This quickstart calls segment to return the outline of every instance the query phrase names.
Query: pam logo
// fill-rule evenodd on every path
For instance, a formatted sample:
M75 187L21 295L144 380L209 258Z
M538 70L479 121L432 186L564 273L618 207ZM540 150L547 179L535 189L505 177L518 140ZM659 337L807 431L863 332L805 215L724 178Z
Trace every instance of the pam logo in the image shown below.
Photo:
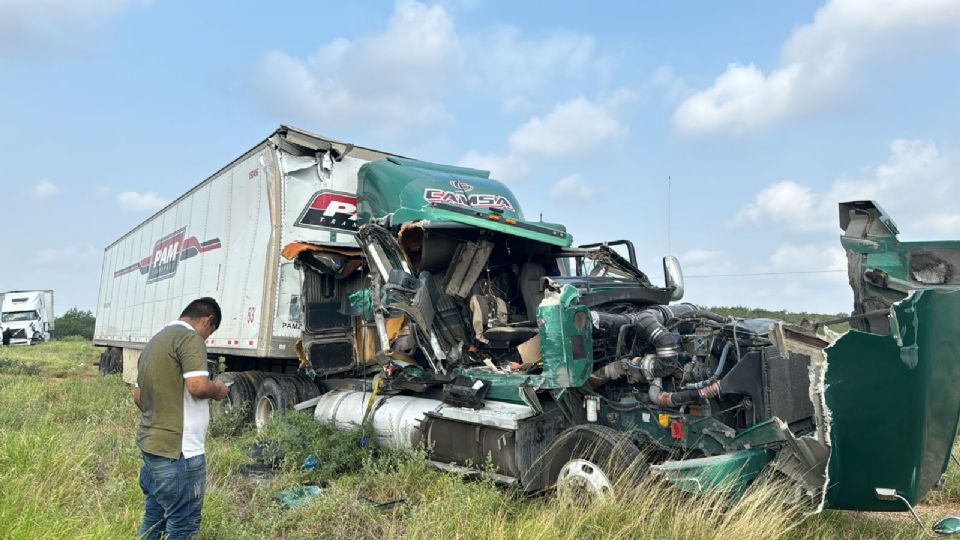
M186 228L182 228L172 233L167 235L156 242L150 255L115 272L114 277L119 277L137 270L147 275L147 284L152 283L174 276L180 263L199 254L221 248L220 238L213 238L202 243L194 236L186 237Z
M311 203L303 210L295 225L310 228L344 231L352 233L357 231L357 196L345 193L330 191L321 191L315 193L311 198Z

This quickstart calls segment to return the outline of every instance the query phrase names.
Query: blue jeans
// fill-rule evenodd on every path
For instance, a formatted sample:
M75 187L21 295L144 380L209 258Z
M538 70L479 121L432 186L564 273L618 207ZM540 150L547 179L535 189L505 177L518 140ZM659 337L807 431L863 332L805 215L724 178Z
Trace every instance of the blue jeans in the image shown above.
M168 540L192 539L198 533L201 517L201 510L204 497L206 473L205 456L201 455L189 458L172 459L142 452L143 463L140 473L140 486L145 496L144 517L138 533L138 539L157 540L164 531Z

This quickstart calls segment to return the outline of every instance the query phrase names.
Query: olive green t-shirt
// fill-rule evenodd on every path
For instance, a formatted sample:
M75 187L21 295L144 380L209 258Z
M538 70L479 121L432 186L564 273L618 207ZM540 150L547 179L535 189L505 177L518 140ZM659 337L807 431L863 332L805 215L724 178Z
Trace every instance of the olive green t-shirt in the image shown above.
M208 376L204 339L188 324L178 320L166 326L147 343L139 358L137 383L141 393L142 412L136 440L140 449L151 454L176 459L182 455L187 458L204 453L203 444L209 418L208 399L195 399L185 386L185 377Z

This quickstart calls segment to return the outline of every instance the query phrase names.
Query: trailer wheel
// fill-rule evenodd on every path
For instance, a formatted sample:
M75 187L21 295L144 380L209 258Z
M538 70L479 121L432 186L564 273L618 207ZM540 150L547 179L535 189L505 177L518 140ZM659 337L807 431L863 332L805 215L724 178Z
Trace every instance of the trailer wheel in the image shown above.
M628 487L638 481L647 469L643 455L628 435L605 426L590 424L583 424L569 428L560 434L556 440L541 457L543 461L541 473L546 486L554 486L561 497L572 499L588 499L608 495L620 487Z
M121 351L119 348L109 347L102 352L99 359L99 371L101 375L106 375L120 372L122 369Z
M254 421L259 432L270 420L274 412L278 410L292 409L294 405L300 401L297 384L289 377L267 377L260 383L254 404Z

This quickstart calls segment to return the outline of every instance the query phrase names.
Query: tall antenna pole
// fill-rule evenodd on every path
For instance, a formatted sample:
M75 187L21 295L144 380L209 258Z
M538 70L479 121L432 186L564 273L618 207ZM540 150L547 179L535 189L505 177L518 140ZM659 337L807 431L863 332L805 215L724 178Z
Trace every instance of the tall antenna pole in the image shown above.
M672 177L668 176L667 188L668 186L667 198L667 255L672 255L671 221L671 199L672 181Z

